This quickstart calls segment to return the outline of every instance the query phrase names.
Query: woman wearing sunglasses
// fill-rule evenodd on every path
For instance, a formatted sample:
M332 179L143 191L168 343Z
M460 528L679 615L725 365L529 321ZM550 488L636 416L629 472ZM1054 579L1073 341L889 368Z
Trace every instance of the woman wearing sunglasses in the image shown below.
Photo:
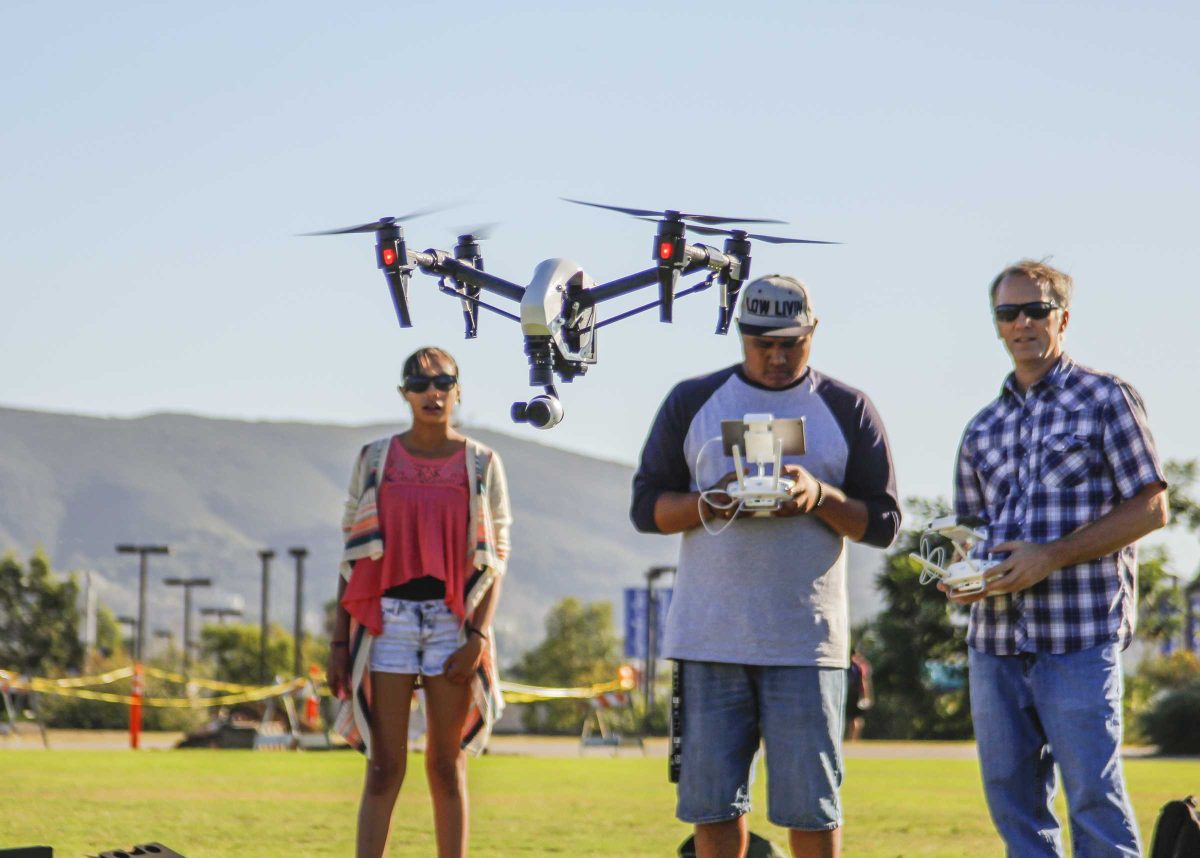
M393 808L405 775L410 704L417 685L424 688L427 726L425 765L433 804L438 858L459 858L467 853L466 751L480 752L502 707L496 679L492 621L508 554L510 515L504 470L496 452L456 431L451 418L460 398L457 364L446 351L427 346L407 358L399 391L413 413L408 430L365 446L355 462L343 524L345 542L328 676L331 689L344 700L337 729L369 757L358 819L356 856L379 858L385 851Z

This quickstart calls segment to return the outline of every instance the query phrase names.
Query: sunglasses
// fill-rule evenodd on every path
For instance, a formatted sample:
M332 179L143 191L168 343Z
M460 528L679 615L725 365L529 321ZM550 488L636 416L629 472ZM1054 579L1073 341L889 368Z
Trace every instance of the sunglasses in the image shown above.
M994 307L994 316L997 321L1007 323L1015 321L1022 312L1029 320L1041 320L1047 318L1052 311L1061 308L1056 303L1042 301L1037 301L1020 304L1001 304Z
M454 388L457 383L457 376L449 374L440 374L435 376L415 375L406 376L404 383L401 387L400 391L420 394L426 392L432 384L438 391L448 392Z

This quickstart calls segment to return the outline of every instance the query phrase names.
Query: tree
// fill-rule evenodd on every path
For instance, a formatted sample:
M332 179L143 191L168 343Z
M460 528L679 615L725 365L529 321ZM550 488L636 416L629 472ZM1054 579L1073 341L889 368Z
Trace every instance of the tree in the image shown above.
M949 602L939 590L919 583L919 570L907 554L918 550L921 529L904 530L889 553L876 581L887 606L867 627L860 645L871 664L876 703L867 720L866 736L901 739L952 739L969 737L972 733L966 675L965 610ZM947 503L912 497L905 502L912 512L910 519L923 524L947 512Z
M545 621L546 636L542 643L526 653L512 671L513 676L528 684L552 687L576 687L609 681L615 677L620 663L618 641L614 631L612 604L605 602L583 603L572 597L566 597L553 606ZM552 701L531 707L525 714L526 727L545 732L578 732L588 711L577 701Z
M95 647L101 657L118 656L125 657L125 651L120 624L111 609L103 604L98 604L96 612L96 636Z
M1191 496L1191 492L1200 476L1200 461L1194 459L1185 461L1181 460L1169 460L1164 465L1164 472L1168 482L1168 500L1171 517L1171 525L1193 531L1200 531L1200 502Z
M24 674L46 676L82 667L84 650L80 637L77 605L80 590L74 576L62 581L53 571L44 553L38 551L31 557L27 567L23 567L14 555L9 554L0 559L0 667L14 669Z
M1137 636L1150 643L1158 643L1172 639L1183 629L1184 597L1176 585L1177 577L1167 569L1171 561L1168 550L1161 546L1153 546L1140 552L1137 575L1138 615Z
M212 659L215 664L215 677L223 681L251 685L258 685L261 630L259 624L208 624L201 629L199 644L202 659ZM275 676L290 676L292 671L292 636L277 624L271 624L268 631L266 665L269 683Z

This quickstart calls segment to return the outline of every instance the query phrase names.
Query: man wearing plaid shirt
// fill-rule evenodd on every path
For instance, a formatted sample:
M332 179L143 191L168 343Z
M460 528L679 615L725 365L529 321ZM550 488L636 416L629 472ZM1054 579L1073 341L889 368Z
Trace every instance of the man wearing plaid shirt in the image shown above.
M1139 856L1141 852L1120 764L1122 678L1119 654L1132 641L1136 619L1136 540L1167 523L1166 486L1139 394L1119 378L1078 365L1062 351L1070 314L1071 277L1047 264L1025 260L1002 271L990 285L995 328L1015 364L998 397L974 417L964 431L957 462L956 513L983 516L990 523L987 540L976 552L997 561L984 592L951 599L972 607L968 634L972 712L989 810L1011 856L1062 856L1061 829L1052 809L1057 762L1065 784L1074 856Z

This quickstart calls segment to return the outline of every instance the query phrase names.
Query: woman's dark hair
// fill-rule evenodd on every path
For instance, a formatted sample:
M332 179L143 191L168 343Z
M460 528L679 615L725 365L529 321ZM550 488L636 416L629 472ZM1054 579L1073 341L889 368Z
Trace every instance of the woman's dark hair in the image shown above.
M458 365L455 359L444 349L432 346L426 346L415 351L404 361L402 372L402 380L412 375L421 373L428 369L432 361L436 359L447 362L452 366L452 374L457 377L459 372Z

